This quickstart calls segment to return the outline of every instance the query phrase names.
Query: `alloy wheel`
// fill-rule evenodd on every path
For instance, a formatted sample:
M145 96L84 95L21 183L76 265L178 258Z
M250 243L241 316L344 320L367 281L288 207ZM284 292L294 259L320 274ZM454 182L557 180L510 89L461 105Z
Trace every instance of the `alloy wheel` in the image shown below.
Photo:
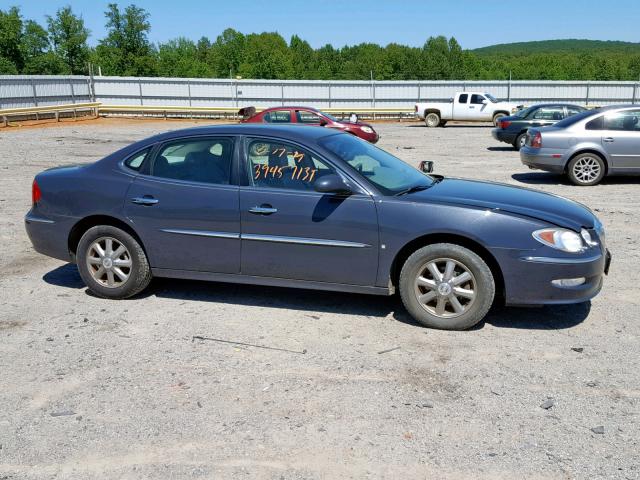
M586 156L576 161L573 167L573 173L575 178L582 183L589 183L598 178L601 173L601 166L597 159L590 156Z
M112 237L101 237L94 241L87 250L86 259L87 268L95 281L101 285L110 288L118 288L125 284L131 275L132 267L132 260L130 252L123 243Z
M415 280L415 293L420 306L429 313L441 318L455 318L465 313L472 306L476 299L477 286L475 278L470 269L460 262L450 258L439 258L428 262L420 268Z

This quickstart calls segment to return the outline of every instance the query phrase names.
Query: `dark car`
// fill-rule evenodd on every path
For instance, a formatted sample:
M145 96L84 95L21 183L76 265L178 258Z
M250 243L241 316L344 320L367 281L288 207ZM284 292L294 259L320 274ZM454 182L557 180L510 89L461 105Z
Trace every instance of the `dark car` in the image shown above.
M409 314L426 326L448 329L465 329L482 320L497 295L509 304L532 305L584 302L599 293L609 261L602 224L588 208L567 199L519 187L424 174L390 154L354 136L328 129L288 126L234 125L196 128L170 132L139 141L92 164L49 170L37 175L33 183L33 206L24 219L29 236L37 252L77 264L81 277L92 292L106 298L127 298L143 290L155 276L389 295L398 289ZM292 295L284 289L278 295Z
M568 104L550 103L548 104L540 104L534 105L522 110L511 116L501 118L498 122L496 128L492 129L492 135L496 140L513 145L516 150L520 150L525 144L527 130L531 127L550 126L563 119L586 110L586 108L578 105Z
M255 107L246 107L238 111L243 123L295 124L299 124L311 126L322 126L350 133L363 139L371 143L377 143L380 137L371 124L364 123L359 121L357 115L351 114L348 121L337 119L326 113L316 109L308 107L290 107L284 106L270 108L257 113Z

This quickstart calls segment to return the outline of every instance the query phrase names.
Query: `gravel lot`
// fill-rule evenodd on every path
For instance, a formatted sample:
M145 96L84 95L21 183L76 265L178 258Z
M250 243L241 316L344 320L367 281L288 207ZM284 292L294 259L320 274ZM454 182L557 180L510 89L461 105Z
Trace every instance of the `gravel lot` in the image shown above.
M382 146L415 165L421 159L435 160L437 173L526 185L572 198L594 208L604 223L614 261L602 293L589 304L541 309L496 308L477 329L465 332L430 331L412 323L396 298L185 281L155 280L144 296L126 301L106 301L87 294L74 266L38 255L31 248L22 223L29 206L31 180L38 171L61 164L93 161L131 142L157 132L190 126L192 122L108 120L68 123L51 128L0 128L0 400L0 479L215 478L285 479L400 478L476 479L548 478L640 479L640 368L638 342L640 330L640 208L639 178L611 179L594 188L572 187L559 176L525 170L515 151L492 140L488 126L453 126L433 130L414 123L378 124ZM193 336L212 337L289 350L285 351L197 340Z

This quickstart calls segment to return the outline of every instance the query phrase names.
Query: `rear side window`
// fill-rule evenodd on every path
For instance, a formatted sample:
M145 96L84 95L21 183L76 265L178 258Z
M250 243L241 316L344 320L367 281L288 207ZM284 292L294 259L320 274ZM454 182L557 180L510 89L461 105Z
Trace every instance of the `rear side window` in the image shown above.
M163 146L156 157L152 167L151 175L156 177L213 184L230 185L232 159L233 155L233 140L228 138L204 137L206 138L188 139L172 142Z
M604 127L604 116L600 116L590 121L586 124L586 130L602 130Z
M291 112L288 110L275 110L277 111L272 111L265 114L263 118L265 122L272 123L291 123Z
M130 169L137 171L140 171L143 164L149 153L151 149L149 148L139 152L138 152L131 156L126 160L125 159L124 165Z
M458 103L465 104L467 103L468 99L468 94L462 94L459 96Z

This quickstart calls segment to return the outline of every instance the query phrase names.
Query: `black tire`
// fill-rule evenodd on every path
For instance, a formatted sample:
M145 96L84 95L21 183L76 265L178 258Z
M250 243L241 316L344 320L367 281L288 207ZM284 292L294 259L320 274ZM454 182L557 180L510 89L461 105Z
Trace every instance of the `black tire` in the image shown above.
M526 139L526 132L523 132L517 136L513 144L515 150L518 151L522 148L524 147Z
M606 171L606 166L604 161L600 155L589 152L574 156L567 166L567 176L572 183L579 186L592 186L601 182L605 175Z
M116 227L107 225L100 225L88 229L82 236L78 245L76 259L80 275L90 291L100 297L112 299L123 299L133 296L146 288L152 279L151 270L145 252L137 240L128 233ZM108 279L100 280L96 278L98 268L105 268L104 263L90 264L89 257L95 259L96 252L93 246L96 242L106 241L111 238L111 244L125 247L126 251L122 254L125 259L117 259L113 258L106 268L108 270L118 267L115 261L127 262L131 265L119 267L121 273L128 274L126 280L121 281L115 273L111 272L111 279L115 278L122 283L108 286L103 283L108 283ZM114 254L118 251L116 247Z
M504 113L500 112L501 113L496 113L493 117L493 124L496 128L498 125L498 121L502 118L508 116Z
M470 250L458 245L445 243L431 245L418 249L407 259L402 268L399 281L399 291L405 308L414 319L426 327L448 330L465 330L475 325L483 319L489 310L493 302L495 294L495 283L491 271L485 262L476 254ZM431 306L421 304L417 295L426 296L417 283L419 277L424 279L423 272L428 274L427 264L431 262L442 262L446 264L453 260L457 273L453 272L453 276L447 283L452 287L456 278L461 278L460 272L468 271L471 277L468 283L462 283L453 289L459 288L464 292L475 291L475 296L464 305L462 313L448 312L438 315L428 310ZM437 296L432 301L440 302L440 283L437 288L427 290L426 293L435 292ZM444 303L450 306L450 310L454 310L453 305L448 300ZM446 273L446 266L443 272L437 266L439 273ZM456 297L459 304L462 297Z
M439 126L441 121L441 119L440 115L436 112L430 112L425 115L425 125L429 128L434 128Z
M441 120L438 126L441 127L445 127L447 123L447 121L445 120Z

